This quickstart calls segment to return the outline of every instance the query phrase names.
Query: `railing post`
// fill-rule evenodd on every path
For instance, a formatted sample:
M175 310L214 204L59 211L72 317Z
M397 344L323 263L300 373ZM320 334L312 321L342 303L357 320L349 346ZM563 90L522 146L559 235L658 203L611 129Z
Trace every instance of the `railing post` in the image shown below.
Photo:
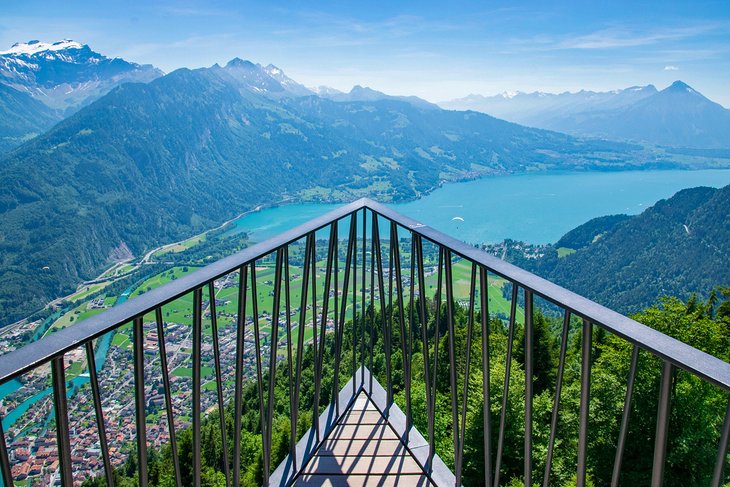
M233 483L234 487L240 487L241 462L240 455L240 445L242 422L242 415L243 401L242 396L244 371L243 371L245 343L245 336L247 281L247 266L244 265L239 268L239 279L236 338L235 375L234 403L233 460ZM296 411L292 411L292 415L296 416ZM294 428L292 435L297 431Z
M655 443L653 462L652 479L651 483L652 487L661 487L663 483L665 460L669 426L671 386L673 378L673 365L668 361L663 361L660 383L660 392L657 416Z
M192 456L193 462L192 466L193 482L194 487L201 487L201 471L202 467L201 450L201 391L202 327L202 287L194 289L193 296L193 324L192 383L192 441L193 449Z
M580 410L579 423L579 440L577 474L577 487L584 487L586 482L588 426L588 419L590 396L591 356L592 346L592 323L584 318L583 324L581 374Z
M64 364L64 357L62 356L53 359L51 363L53 387L54 406L55 410L57 443L58 447L60 475L63 487L72 487L73 485L69 424L66 394L66 386Z
M85 345L89 374L89 378L95 411L96 420L105 475L108 487L114 487L114 482L112 468L110 460L105 428L103 412L99 389L94 352L93 341L88 341Z
M723 480L723 474L728 453L728 444L730 436L730 397L729 399L719 443L718 454L713 474L712 487L719 487Z
M215 375L219 417L219 424L221 435L221 440L223 471L227 487L230 487L230 472L228 460L228 451L225 416L224 411L223 382L222 376L218 330L215 285L215 281L210 281L208 285L209 302L209 306L211 318L211 332L213 348Z
M484 453L484 483L485 487L491 486L492 482L492 455L490 393L490 335L488 287L488 273L484 267L480 265L479 269L480 277L481 319L482 345L482 369L483 385L482 389L483 395Z
M10 465L6 440L2 423L2 417L0 417L0 471L2 475L3 483L4 486L12 486L13 482Z
M525 289L525 324L524 328L525 340L525 427L524 450L524 483L525 487L532 487L532 435L533 395L533 296L532 291Z
M455 348L454 314L453 305L453 290L452 259L450 250L445 250L445 278L447 306L447 325L448 339L449 369L450 389L452 413L452 431L454 454L455 457L454 462L457 470L456 477L460 478L459 465L459 446L460 444L457 399L457 382Z
M143 317L139 315L133 322L134 373L136 418L139 483L140 487L144 487L148 484L147 467L146 419L145 408L146 407L144 390L145 382L144 378L143 321Z
M158 345L161 363L160 363L165 399L165 404L170 442L171 454L177 487L182 487L181 473L180 469L173 409L172 402L172 392L170 384L163 323L162 310L159 306L155 311L156 324L158 335Z
M500 419L494 481L494 487L499 487L500 483L501 463L503 453L506 422L507 403L508 399L511 370L511 364L513 349L514 336L516 321L516 313L518 293L518 286L513 281L512 286L510 310L510 315L508 327L508 335L507 350L505 364L505 374Z
M631 410L631 405L639 354L639 346L634 344L630 366L621 424L613 470L611 483L611 487L618 487L626 441L628 434L628 426Z

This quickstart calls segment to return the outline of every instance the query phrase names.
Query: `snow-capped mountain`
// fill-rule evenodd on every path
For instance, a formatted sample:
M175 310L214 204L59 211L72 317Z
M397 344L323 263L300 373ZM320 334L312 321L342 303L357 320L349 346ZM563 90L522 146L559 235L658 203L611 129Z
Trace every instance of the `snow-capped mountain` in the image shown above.
M52 43L34 40L24 43L16 43L10 49L0 52L0 82L28 94L55 109L74 110L104 95L116 86L125 82L148 82L162 75L161 71L150 65L142 65L128 62L120 58L109 58L90 49L88 45L68 39Z

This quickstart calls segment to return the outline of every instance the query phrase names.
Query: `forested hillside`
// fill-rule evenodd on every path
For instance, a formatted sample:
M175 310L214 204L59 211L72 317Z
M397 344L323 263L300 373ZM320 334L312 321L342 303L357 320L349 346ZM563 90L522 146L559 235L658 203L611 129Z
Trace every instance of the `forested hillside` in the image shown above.
M675 376L671 399L672 409L665 477L666 485L708 486L713 470L722 421L727 403L727 395L681 371ZM594 333L587 469L590 482L598 487L610 485L632 347L626 341L596 329ZM730 359L730 301L702 303L695 300L687 303L671 298L634 316L636 320L725 360ZM659 360L643 352L640 356L620 485L647 485L650 481L653 455L660 370ZM560 318L536 312L534 337L535 351L533 479L543 479L558 363ZM577 320L569 333L554 457L551 464L550 485L574 486L577 459L582 335ZM512 358L500 485L522 485L525 396L524 345L522 325L518 323L515 335L515 354ZM452 469L454 465L449 369L449 335L446 330L446 305L443 301L439 313L433 300L426 305L431 361L438 354L435 450ZM464 444L464 486L484 485L484 426L483 417L482 334L479 325L473 329ZM241 449L242 485L260 485L262 481L262 446L256 381L249 381L244 389ZM504 381L508 334L504 321L494 317L489 323L490 397L493 465L495 465ZM225 487L224 462L232 459L222 449L218 415L214 412L205 419L202 429L203 486ZM277 367L272 443L272 471L288 452L290 435L288 366ZM412 343L412 407L415 426L424 434L427 430L422 341L417 338ZM402 337L399 331L398 310L394 308L391 334L393 383L396 402L405 409L404 358L400 351ZM457 391L461 394L466 374L467 310L454 303L455 341ZM307 347L304 357L298 437L311 425L313 401L313 350ZM169 445L151 452L149 459L150 486L174 486L174 473ZM380 317L377 310L366 326L365 343L374 343L373 372L382 385L387 381ZM183 485L191 485L192 437L190 428L177 434ZM331 401L333 385L334 341L327 340L322 379L322 409ZM137 468L133 453L125 467L116 470L116 485L124 487L136 485ZM352 370L352 329L349 323L344 331L341 371ZM233 401L226 407L227 445L232 445ZM105 481L101 478L85 482L84 487L101 487ZM414 324L412 337L421 337L421 328ZM441 336L437 351L433 345L436 332Z
M714 285L730 286L730 185L720 189L702 187L684 190L633 217L618 216L597 218L568 233L540 259L517 259L517 263L565 287L624 313L632 313L644 308L663 296L676 296L686 300L694 293L707 297ZM577 251L564 257L558 257L557 247L571 247Z
M41 102L34 99L27 94L0 83L0 157L29 139L45 131L61 119L60 113L48 107Z

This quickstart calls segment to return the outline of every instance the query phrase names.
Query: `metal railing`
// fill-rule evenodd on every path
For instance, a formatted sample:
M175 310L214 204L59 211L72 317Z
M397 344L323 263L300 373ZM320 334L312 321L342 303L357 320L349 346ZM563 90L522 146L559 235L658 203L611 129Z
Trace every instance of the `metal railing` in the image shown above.
M730 364L714 357L398 213L369 199L361 199L110 309L0 357L0 385L50 364L61 485L74 485L65 355L82 347L85 352L100 452L107 485L114 485L105 414L94 353L94 341L131 323L137 469L139 486L148 486L147 398L145 360L145 324L154 323L175 483L182 486L173 395L166 346L164 307L182 298L191 299L192 415L192 485L201 485L201 440L204 330L211 329L215 403L219 417L226 485L241 485L241 440L244 385L249 378L256 382L261 436L263 484L269 484L274 465L272 434L275 416L283 407L290 415L289 456L293 469L277 482L291 484L314 449L299 450L301 404L306 402L314 419L329 406L336 418L345 411L338 394L343 376L351 379L354 394L360 389L376 395L371 373L383 378L385 411L398 400L404 411L403 440L408 447L416 432L414 422L421 421L428 445L425 454L416 456L427 474L438 484L434 468L438 432L435 422L445 402L437 400L438 390L446 386L450 408L450 458L456 485L462 484L472 363L480 362L481 382L483 485L501 485L507 424L516 419L506 417L518 327L522 326L524 358L523 477L524 486L533 485L535 371L534 308L538 297L562 312L559 356L542 485L549 486L559 418L568 344L574 318L580 320L580 388L575 485L587 485L593 339L596 327L627 341L632 350L610 484L618 486L629 427L640 352L647 353L661 361L651 478L651 485L662 486L667 453L674 371L682 370L726 393L730 390ZM489 285L497 278L509 290L509 316L505 316L506 351L501 404L494 404L490 387L490 340ZM232 388L232 399L226 392L220 351L216 285L222 279L237 283ZM730 432L730 402L717 434L719 443L711 485L722 485ZM273 264L270 310L262 311L257 273L263 260ZM0 427L0 468L4 485L13 485L12 466L5 432ZM466 323L458 324L455 261L469 270L462 282ZM300 396L304 387L303 360L309 350L313 358L313 396L306 401ZM414 416L413 378L422 382L425 423ZM287 404L276 404L277 374L287 376ZM325 436L328 423L312 420L315 444ZM226 402L233 408L232 433L225 419ZM324 391L323 370L333 373L332 384ZM414 370L411 358L419 352L422 370ZM463 324L465 345L460 347L457 332ZM437 383L446 370L448 385ZM475 335L480 338L479 350L473 350ZM393 370L395 360L403 370ZM383 355L384 364L373 363Z

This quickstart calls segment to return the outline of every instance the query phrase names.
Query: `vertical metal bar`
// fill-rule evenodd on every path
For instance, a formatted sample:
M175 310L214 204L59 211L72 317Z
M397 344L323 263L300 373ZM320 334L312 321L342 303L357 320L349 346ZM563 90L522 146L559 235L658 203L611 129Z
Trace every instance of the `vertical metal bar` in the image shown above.
M532 423L533 407L533 318L533 296L532 291L525 289L525 387L525 428L524 451L524 483L525 487L532 487L532 435L533 427Z
M304 342L308 288L310 267L310 260L309 255L314 251L315 239L314 233L309 233L306 238L305 245L305 250L303 262L303 268L302 287L300 303L300 316L298 324L296 361L294 398L294 406L291 413L293 416L292 423L298 425L298 418L300 402L300 388L302 372L302 366L304 350ZM291 434L296 437L296 429ZM317 293L315 288L312 293ZM296 457L295 459L295 468L296 466Z
M395 259L395 245L398 245L396 232L397 228L391 221L389 231L389 255L388 259L389 271L388 294L388 308L387 341L385 345L386 360L390 362L391 373L388 377L386 388L387 400L388 409L394 403L394 396L392 376L392 334L394 319L393 293L394 285L395 267L394 263Z
M0 416L0 473L2 476L3 486L13 486L13 481L11 471L6 440L2 424L2 419Z
M413 345L413 335L415 304L415 242L413 238L413 232L411 232L410 276L409 309L407 333L405 338L407 352L404 369L405 375L405 401L406 409L405 413L406 417L406 431L410 432L413 422L411 391L412 379L411 364Z
M262 354L260 340L260 326L258 312L258 300L256 278L256 264L254 260L250 265L253 312L254 336L256 359L256 366L258 399L259 407L260 425L262 436L263 464L263 473L264 485L268 485L268 481L270 470L270 452L267 446L266 438L267 436L267 424L265 416L264 405L263 377L262 368Z
M356 230L356 215L352 214L350 221L350 229L344 273L342 296L342 301L340 311L340 344L344 343L343 342L347 304L347 296L349 288L351 266L353 262L353 255L357 237ZM335 383L338 384L339 374L339 367L335 367ZM339 389L335 393L339 403ZM354 320L353 322L353 335L354 333ZM354 366L354 354L353 356L353 368ZM339 358L340 352L337 353Z
M240 487L241 464L240 451L242 420L243 401L242 397L244 372L243 367L243 363L245 346L245 337L247 281L247 268L244 264L239 270L239 279L237 321L236 349L235 364L234 416L233 447L233 483L234 487ZM178 487L182 487L179 483Z
M392 377L390 347L388 332L389 326L387 322L386 312L392 314L392 309L388 309L386 305L382 258L382 251L380 237L378 219L375 213L372 224L373 230L373 252L376 256L375 265L377 265L378 283L382 337L385 356L386 380L386 390L387 394L386 403L388 408L392 400ZM386 412L388 415L389 408Z
M724 421L718 449L718 453L713 473L712 487L719 487L723 479L723 474L728 453L728 441L730 437L730 399L729 399Z
M396 223L391 221L391 234L395 241L394 260L395 274L395 278L397 290L397 300L402 362L404 374L404 388L406 391L406 411L410 410L410 397L407 392L408 376L408 364L410 359L407 342L407 331L405 321L405 315L403 293L403 286L402 267L400 255L400 248ZM407 417L404 441L408 439L410 424Z
M264 478L266 479L265 485L268 485L268 478L271 467L272 434L275 393L274 395L278 345L279 317L281 298L281 287L283 255L283 248L278 248L276 255L274 285L274 292L272 308L272 317L269 344L269 376L267 405L268 409L266 417L267 426L265 436L266 448L269 452L268 457L268 464L264 466L267 470Z
M492 471L491 458L492 454L491 431L490 388L490 359L489 348L490 339L488 293L488 275L486 269L482 266L479 267L480 276L481 320L482 342L482 366L483 398L484 462L484 485L488 487L492 484Z
M193 363L192 380L192 446L192 451L193 463L192 467L194 487L201 487L201 473L202 467L201 450L202 446L201 437L201 370L202 348L202 287L193 290L193 346L192 359Z
M631 403L637 368L639 353L639 346L634 344L627 383L627 387L619 436L613 470L611 483L611 487L618 487L623 458L628 431L628 426L631 409Z
M64 364L64 357L60 356L52 360L51 364L53 387L53 394L56 424L56 430L59 460L59 471L63 487L71 487L73 484L69 425L66 392L66 386ZM13 485L12 481L8 484L8 487Z
M665 460L669 426L671 386L673 377L673 365L667 361L663 361L660 383L660 392L657 416L657 420L651 484L654 487L661 487L663 483Z
M158 307L155 311L156 323L158 338L158 345L161 363L161 372L163 383L167 421L170 438L171 455L174 469L176 483L177 487L182 487L181 475L179 461L174 420L172 401L172 394L169 377L168 365L162 313L162 308Z
M363 208L363 215L362 220L363 230L362 245L363 243L362 256L362 266L361 289L361 317L360 321L361 325L360 329L361 335L361 363L362 367L361 372L361 380L364 384L365 349L365 327L366 303L366 266L367 244L367 208Z
M431 399L431 410L434 414L429 417L428 433L429 439L429 448L428 469L430 474L433 467L433 459L435 454L435 412L437 389L438 363L441 314L441 303L443 274L444 248L439 245L438 268L436 302L436 307L434 347L434 351Z
M374 240L375 234L373 230L371 230L370 263L370 303L369 307L370 313L370 317L368 321L369 339L370 344L369 355L369 370L372 372L369 375L369 390L373 391L373 374L374 370L373 363L373 358L375 343L375 301L374 297L375 279L375 265L374 261L375 257L375 244ZM377 219L377 214L371 211L372 222L371 227L374 228L374 223Z
M592 323L584 318L583 324L581 371L581 382L579 424L578 460L576 481L577 487L584 487L586 482L587 454L588 428L588 419L590 399L590 385L592 345Z
M220 352L218 332L217 317L216 297L214 281L209 281L208 286L209 302L211 318L211 329L214 359L214 364L217 388L217 392L219 419L221 439L223 471L225 478L227 487L230 486L230 475L228 459L228 452L226 428L226 424L224 411L223 384L220 361Z
M100 444L100 448L103 462L106 481L109 487L114 487L113 473L110 459L105 426L96 367L94 352L93 341L88 341L85 345L91 390L94 404L96 421Z
M357 367L357 328L358 324L357 311L357 291L358 285L357 274L358 264L357 266L358 252L358 242L357 233L355 233L354 244L354 256L352 264L353 268L352 295L352 373L353 379L352 383L353 389L353 397L357 391L357 386L355 378ZM357 214L355 213L351 222L357 232Z
M553 453L557 428L558 415L565 365L565 360L567 349L568 334L571 315L570 311L566 309L564 312L563 326L561 336L561 343L559 357L559 363L556 382L556 389L551 418L550 434L543 483L543 487L548 487L550 474L551 470Z
M475 301L476 295L476 265L472 262L472 267L470 285L470 295L467 322L466 360L464 376L460 430L459 441L458 461L456 471L456 486L461 485L463 462L464 444L466 420L468 392L470 373L471 350L473 331Z
M335 403L335 411L338 418L340 414L339 388L339 374L341 346L340 326L344 326L339 321L339 309L338 305L339 285L339 233L338 229L335 233L334 249L333 276L334 281L333 312L333 324L335 345L334 362L334 377L331 395Z
M317 361L319 347L318 346L317 321L317 286L316 282L317 272L317 258L316 235L315 233L311 253L311 278L312 300L311 306L312 308L312 334L313 364L313 369L315 385L320 379L317 369L318 359ZM313 425L315 429L317 442L320 438L320 427L318 419L318 406L313 399ZM314 400L317 397L315 392ZM315 387L318 388L316 384Z
M460 471L458 470L459 432L457 397L457 382L456 371L455 348L455 340L453 300L453 290L452 259L450 249L445 249L445 278L447 306L447 329L449 342L448 344L450 389L452 416L452 431L455 462L457 469L456 475L460 477ZM457 487L460 485L457 480Z
M330 230L330 237L328 243L328 249L325 264L325 277L323 291L320 325L319 346L315 347L314 360L314 376L315 388L313 404L313 417L316 424L317 438L319 441L320 437L319 425L316 419L319 415L319 407L321 388L321 378L323 358L325 351L325 338L330 286L332 250L333 239L332 234L333 228L331 225ZM315 330L317 327L317 317L315 313L313 317ZM317 340L317 336L315 332L314 337L315 343Z
M293 463L293 468L296 473L296 453L297 431L296 417L294 413L295 406L294 399L294 391L295 387L294 380L294 362L292 342L291 304L289 259L288 246L284 247L284 269L286 328L287 354L289 392L290 420L290 449L289 454Z
M145 387L143 336L143 317L139 316L133 320L134 358L135 405L136 410L137 443L138 461L139 483L140 487L146 487L148 482L147 467L147 437L146 433L145 396L144 386Z
M413 233L416 244L415 249L417 254L419 299L419 318L421 330L422 348L422 352L424 364L424 379L425 389L426 409L430 424L434 412L431 408L430 371L430 357L428 339L426 308L425 273L424 269L423 246L421 236Z
M498 437L498 442L494 480L494 487L499 487L501 463L504 445L504 440L506 421L507 402L508 398L514 336L516 316L516 312L518 289L517 285L513 281L512 285L511 304L509 323L507 351L506 358L504 384L500 417L500 423Z
M334 243L337 238L337 223L335 220L330 227L330 234L325 269L325 277L320 324L319 350L319 354L315 356L315 376L314 419L318 418L319 414L319 405L320 401L322 372L326 345L325 339L327 318L329 313L329 295L331 291L333 260L337 258L334 254ZM316 325L316 316L315 318L315 327Z

